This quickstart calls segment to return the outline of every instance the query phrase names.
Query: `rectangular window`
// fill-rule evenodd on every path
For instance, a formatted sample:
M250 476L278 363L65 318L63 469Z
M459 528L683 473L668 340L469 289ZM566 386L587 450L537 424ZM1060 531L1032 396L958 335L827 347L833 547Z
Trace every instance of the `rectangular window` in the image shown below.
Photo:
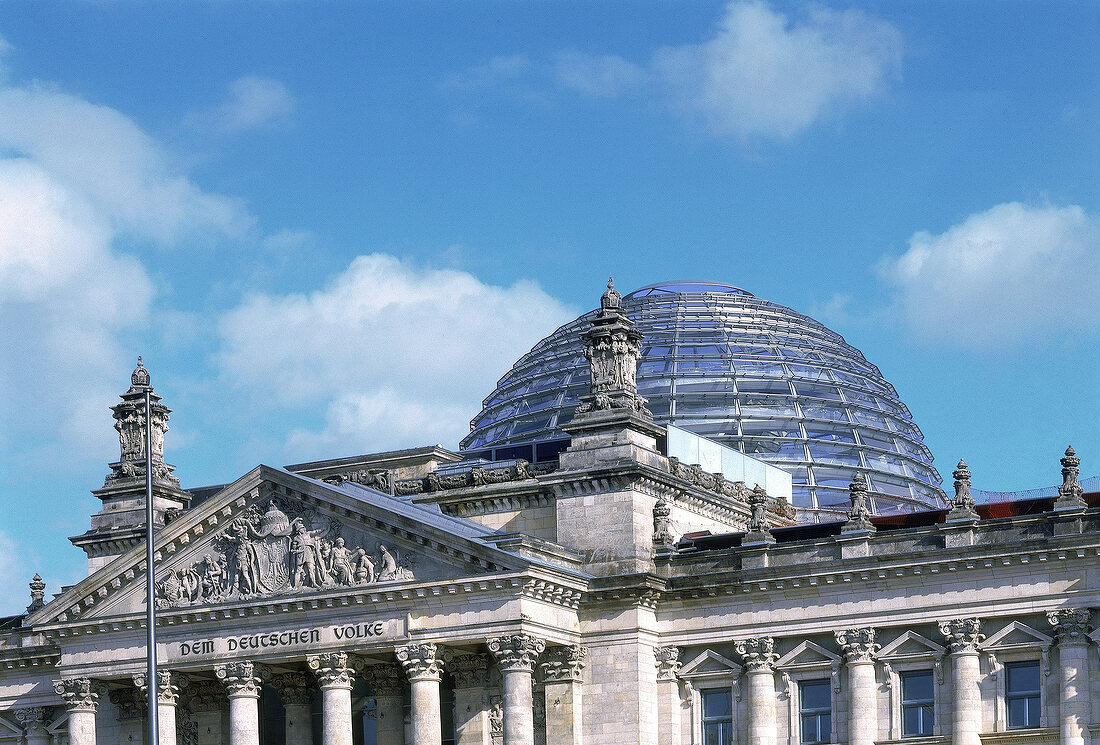
M733 741L732 716L732 698L730 689L704 689L700 691L703 717L702 725L703 733L703 745L732 745Z
M1040 675L1038 662L1022 662L1006 664L1006 704L1009 728L1031 728L1040 726Z
M831 697L830 682L826 680L815 680L799 682L800 705L801 743L829 743L831 738Z
M907 737L931 736L933 732L934 718L934 697L933 674L931 670L901 673L902 700L902 736Z

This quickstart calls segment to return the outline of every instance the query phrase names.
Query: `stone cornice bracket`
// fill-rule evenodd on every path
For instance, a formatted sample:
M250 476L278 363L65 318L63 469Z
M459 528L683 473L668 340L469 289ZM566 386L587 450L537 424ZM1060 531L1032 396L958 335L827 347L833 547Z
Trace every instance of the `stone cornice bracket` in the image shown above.
M157 671L157 688L156 692L158 704L177 705L179 698L180 690L188 685L187 677L177 672L162 669ZM143 672L132 675L133 685L140 690L143 698L148 697L147 674Z
M198 680L192 682L188 687L188 706L192 712L212 712L221 711L226 708L227 701L225 688L214 681L206 680ZM304 674L299 674L305 679Z
M263 678L266 677L266 672L261 665L248 661L237 661L215 665L214 669L216 677L220 680L225 687L227 694L230 698L247 696L254 697L259 696Z
M774 639L769 636L751 638L735 642L734 647L735 651L744 659L747 672L774 672L775 664L779 658L774 649Z
M535 662L545 649L545 642L531 635L520 633L518 634L506 635L489 640L487 644L490 652L501 671L518 671L533 672Z
M1087 645L1090 640L1088 636L1090 629L1089 621L1091 616L1091 610L1086 609L1061 609L1047 612L1047 620L1054 628L1054 632L1058 646L1081 645Z
M437 681L441 679L444 666L453 656L451 650L431 642L425 642L398 646L395 650L395 655L402 666L410 682L421 680Z
M369 683L376 697L401 697L404 691L405 677L401 668L391 664L379 664L364 667L360 673Z
M952 508L947 516L947 520L975 520L979 518L975 508L976 504L974 499L971 495L971 473L964 459L959 460L957 469L953 471L955 495L951 502Z
M654 647L655 663L657 670L657 681L675 681L682 664L681 657L681 651L677 646Z
M101 687L97 681L82 677L83 678L70 678L54 681L53 686L55 693L62 698L69 712L80 711L86 711L95 712L97 708L101 691Z
M350 665L347 653L340 651L307 656L307 665L316 678L321 689L330 688L345 688L349 689L353 686L354 671Z
M985 639L985 635L980 632L980 619L973 617L962 619L955 619L939 622L939 631L948 640L951 653L965 653L976 654L981 643Z
M29 733L33 730L44 728L49 722L52 716L52 707L47 707L38 706L34 707L21 708L14 711L14 715L17 722Z
M1061 460L1063 483L1059 488L1059 496L1055 503L1055 509L1074 509L1088 507L1083 497L1083 489L1078 482L1080 458L1076 457L1075 450L1071 446L1066 449L1064 456Z
M862 628L853 628L834 632L836 642L843 649L847 664L870 663L874 661L881 646L875 642L876 632L874 628L866 627Z
M481 688L486 686L488 678L488 655L477 653L468 653L453 656L451 660L447 665L447 669L452 675L454 679L454 688L459 689Z
M576 645L548 647L539 663L540 672L545 683L569 682L580 682L582 678L582 673L588 662L589 651L587 647Z
M857 472L849 486L850 504L846 522L842 525L842 532L867 531L874 532L876 528L871 521L871 515L868 504L868 487L865 477L861 472Z

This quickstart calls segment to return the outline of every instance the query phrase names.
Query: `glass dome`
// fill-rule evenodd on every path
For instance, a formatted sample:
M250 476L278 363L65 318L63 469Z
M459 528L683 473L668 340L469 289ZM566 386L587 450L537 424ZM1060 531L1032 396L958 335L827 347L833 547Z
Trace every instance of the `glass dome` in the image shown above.
M946 505L940 479L919 429L893 387L858 349L816 320L732 286L713 282L677 281L645 286L623 297L623 310L644 335L637 377L640 394L646 397L658 424L671 423L778 466L793 474L795 506L811 510L848 509L848 486L857 470L867 475L874 508L879 513L937 508ZM588 390L589 373L580 338L595 314L595 309L556 330L515 363L484 403L461 446L466 452L566 438L561 426L569 422L580 395Z

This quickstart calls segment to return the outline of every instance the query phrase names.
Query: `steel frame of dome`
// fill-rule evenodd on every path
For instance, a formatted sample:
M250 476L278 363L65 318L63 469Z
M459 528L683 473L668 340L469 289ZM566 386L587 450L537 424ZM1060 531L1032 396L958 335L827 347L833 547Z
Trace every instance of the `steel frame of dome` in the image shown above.
M637 376L639 392L646 397L658 423L672 423L790 471L794 479L794 506L815 510L847 509L849 484L857 471L867 476L875 509L878 513L936 508L946 505L940 477L920 431L894 389L860 351L818 321L779 304L763 300L742 289L713 282L681 281L660 283L635 290L623 298L623 310L645 336ZM568 436L560 427L570 421L579 396L588 390L589 374L580 339L596 310L562 326L537 344L501 378L461 444L464 451L550 440Z

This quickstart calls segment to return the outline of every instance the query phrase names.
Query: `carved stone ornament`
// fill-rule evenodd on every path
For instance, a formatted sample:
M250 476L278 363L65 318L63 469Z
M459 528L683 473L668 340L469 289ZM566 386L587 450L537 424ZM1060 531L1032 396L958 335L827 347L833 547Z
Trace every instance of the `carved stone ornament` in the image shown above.
M488 658L485 654L469 653L454 656L447 666L447 670L451 673L454 679L454 687L458 689L480 688L487 685L488 677Z
M976 618L965 618L938 622L940 633L947 639L951 652L977 653L978 645L986 638L984 634L980 633L980 620Z
M657 647L654 650L658 681L676 681L678 673L682 665L680 658L681 652L679 648L674 646Z
M37 706L32 707L16 709L14 713L16 721L29 733L34 730L42 729L48 725L52 716L52 707L45 707Z
M576 410L577 414L595 411L613 409L625 409L633 411L648 419L652 419L652 414L646 406L647 401L638 394L636 378L637 364L643 336L621 309L621 295L614 289L613 280L609 278L606 292L601 299L601 308L582 337L590 369L590 392L581 396L581 403Z
M440 680L445 665L453 656L451 650L431 642L400 646L395 649L395 655L402 666L410 682L421 680Z
M168 670L158 669L157 674L157 703L175 706L178 702L180 690L187 685L189 679L179 673ZM143 697L147 696L147 675L144 671L132 676L133 684L141 693Z
M191 682L187 689L188 701L188 708L193 712L216 712L225 710L228 702L224 686L215 681L205 680ZM300 676L303 680L307 680L305 675L300 673L294 673Z
M345 586L349 587L390 581L415 579L409 567L411 559L400 560L394 551L379 543L373 553L361 546L352 548L346 544L336 520L322 517L310 510L303 510L292 518L271 499L262 513L254 507L232 522L226 532L213 541L214 550L195 563L161 574L154 587L157 607L181 607L262 596Z
M1088 505L1083 498L1083 489L1078 482L1080 458L1076 457L1075 450L1071 446L1066 449L1064 457L1060 459L1063 482L1059 489L1059 496L1055 506L1059 508L1074 507L1084 507Z
M317 678L319 686L323 689L335 687L351 689L353 682L354 672L348 663L348 655L343 652L331 652L307 656L307 665Z
M676 539L672 530L671 511L671 505L665 500L661 499L656 502L653 511L653 523L654 527L653 540L654 550L672 551L676 544Z
M337 485L347 482L355 483L389 493L392 485L392 474L385 470L376 470L361 469L357 470L334 474L323 479L326 483Z
M764 488L757 484L748 495L748 501L750 509L750 516L747 532L743 538L743 544L756 543L774 543L775 539L771 531L767 515L768 496Z
M1090 609L1061 609L1047 612L1048 622L1053 626L1058 645L1083 644L1089 644L1088 634L1091 630L1089 624L1091 613Z
M837 643L843 650L848 664L873 662L881 646L875 642L876 632L874 628L865 627L836 631L834 635Z
M152 429L152 461L154 482L165 484L175 488L179 488L179 480L173 474L173 467L164 462L164 437L171 410L161 403L161 397L152 392L149 373L139 357L138 364L131 377L131 388L121 396L122 402L111 408L115 422L115 429L119 432L120 452L119 462L111 464L112 471L105 480L105 486L132 480L144 480L145 464L146 429L144 399L146 390L150 390L150 406Z
M495 638L488 641L488 648L501 671L521 671L532 672L537 658L545 650L545 642L528 634L513 634Z
M580 681L588 660L589 650L585 647L577 645L548 647L538 664L544 682L565 682Z
M768 636L752 638L735 642L734 647L736 652L744 659L747 672L768 671L774 671L774 666L779 656L775 653L773 637Z
M46 584L37 572L29 584L31 601L26 610L28 614L33 613L45 606L44 597Z
M215 665L214 669L216 677L222 682L229 697L250 696L259 696L262 684L262 680L266 673L261 665L248 661L238 661Z
M56 694L62 698L68 711L95 711L97 707L102 688L99 683L88 678L68 678L53 682L53 686Z
M863 531L872 531L877 530L871 521L871 514L869 509L868 490L867 481L862 473L857 472L849 486L850 508L847 515L847 519L842 528L842 532Z
M537 464L532 464L525 460L519 459L515 464L491 469L475 466L463 471L443 475L433 472L422 478L406 479L394 482L394 494L401 496L408 496L416 494L526 480L553 472L558 468L556 462Z
M136 688L132 687L109 690L109 700L118 709L118 719L123 720L134 720L142 718L147 712L147 705L144 694Z
M947 519L975 519L979 517L975 507L975 501L971 494L971 473L964 459L960 459L957 469L953 471L955 496L952 500L952 508L948 515Z
M406 678L401 668L391 664L381 664L364 667L361 673L362 677L366 679L376 697L399 697L403 695Z

